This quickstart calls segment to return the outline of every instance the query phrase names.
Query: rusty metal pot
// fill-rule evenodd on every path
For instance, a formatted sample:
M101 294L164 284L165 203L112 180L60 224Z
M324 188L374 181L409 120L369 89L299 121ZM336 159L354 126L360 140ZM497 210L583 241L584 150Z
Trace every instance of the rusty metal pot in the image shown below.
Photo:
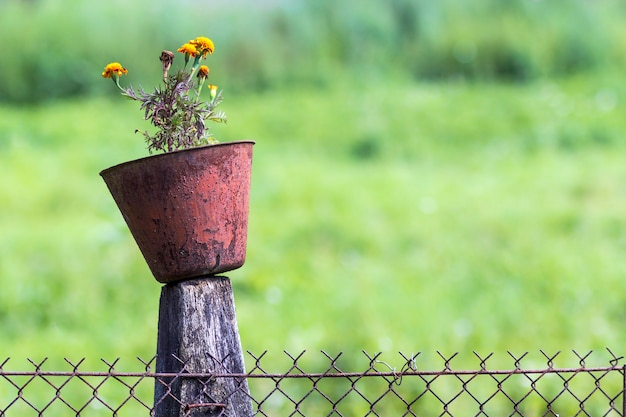
M157 281L167 283L200 276L213 275L236 269L245 264L253 141L239 141L199 147L151 156L120 164L104 170L100 173L113 197L150 269Z

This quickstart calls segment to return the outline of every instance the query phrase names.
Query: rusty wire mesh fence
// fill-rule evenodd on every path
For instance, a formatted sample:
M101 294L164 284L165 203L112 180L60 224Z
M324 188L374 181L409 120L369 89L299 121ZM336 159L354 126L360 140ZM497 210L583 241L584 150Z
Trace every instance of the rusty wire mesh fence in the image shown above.
M143 416L158 415L158 406L167 400L179 405L183 416L234 416L231 402L238 397L250 402L255 416L526 416L624 416L624 395L626 379L626 365L610 349L605 351L581 353L575 351L551 354L540 351L536 355L507 353L502 355L472 353L467 355L435 353L400 354L384 357L381 353L352 355L302 352L296 355L285 352L275 355L265 352L259 355L248 353L246 360L248 373L190 373L182 360L180 373L154 373L155 359L132 361L128 370L120 360L93 362L65 360L61 361L0 359L0 417L52 416ZM182 383L194 383L199 388L193 398L181 399L173 387ZM233 382L234 391L216 391L212 385L225 379Z

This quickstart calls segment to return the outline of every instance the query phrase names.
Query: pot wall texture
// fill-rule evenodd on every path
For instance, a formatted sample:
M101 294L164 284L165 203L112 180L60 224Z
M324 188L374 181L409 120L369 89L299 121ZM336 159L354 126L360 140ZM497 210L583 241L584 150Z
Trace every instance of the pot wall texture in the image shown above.
M241 267L245 263L248 222L250 185L253 141L240 141L200 147L152 156L121 164L102 171L101 174L155 278L163 283L225 272Z

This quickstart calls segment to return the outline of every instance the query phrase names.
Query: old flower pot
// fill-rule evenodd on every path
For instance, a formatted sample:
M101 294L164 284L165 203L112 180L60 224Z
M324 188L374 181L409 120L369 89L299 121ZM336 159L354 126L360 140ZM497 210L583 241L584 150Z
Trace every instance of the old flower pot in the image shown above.
M213 275L236 269L245 264L252 154L253 141L240 141L205 146L156 155L120 164L104 170L100 173L109 189L150 269L157 281L164 283L202 276Z

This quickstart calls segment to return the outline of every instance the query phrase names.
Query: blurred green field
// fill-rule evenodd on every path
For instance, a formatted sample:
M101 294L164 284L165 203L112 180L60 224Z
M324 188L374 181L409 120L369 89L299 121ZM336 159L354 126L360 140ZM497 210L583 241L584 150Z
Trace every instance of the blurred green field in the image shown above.
M75 2L70 10L58 0L0 1L0 41L5 59L0 60L0 165L4 174L0 180L0 358L50 357L49 366L66 366L62 358L87 358L84 368L99 366L99 358L150 358L155 354L159 284L152 278L98 172L117 163L147 155L142 137L132 131L146 127L136 104L122 99L100 73L107 62L118 59L132 71L124 80L149 88L159 76L159 66L146 59L197 35L211 36L218 46L210 64L216 81L224 91L229 124L213 127L219 140L254 139L255 147L247 263L231 274L243 347L252 352L345 351L346 367L363 361L362 351L467 353L467 366L477 366L470 352L581 351L610 347L619 354L624 345L626 218L625 112L626 108L624 5L618 1L439 0L374 2L288 1L238 2L204 7L198 2ZM504 356L502 367L512 367L509 356Z
M281 351L311 353L299 363L315 369L329 365L317 351L342 352L341 369L361 370L369 366L360 350L385 352L385 360L397 367L395 352L422 352L420 369L442 367L437 350L448 356L461 351L453 369L478 367L473 352L497 352L489 367L512 368L512 353L603 350L606 346L623 355L626 231L626 188L625 139L626 83L622 74L626 52L623 3L615 0L594 1L460 0L374 2L288 1L235 2L207 7L198 2L74 2L71 9L58 0L0 1L0 41L5 59L0 60L0 167L0 312L0 359L12 357L6 369L31 370L24 358L48 359L45 369L67 369L64 356L75 362L86 356L82 370L103 370L99 359L123 358L116 370L138 371L134 357L151 358L155 353L159 291L98 172L117 163L147 155L142 137L132 131L146 127L136 104L120 98L110 82L99 77L105 63L118 59L131 70L124 81L149 88L160 69L148 58L199 34L215 38L217 49L209 64L224 94L229 123L213 127L219 140L254 139L255 147L247 263L231 273L243 348L258 355L268 349L264 369L280 373L293 364ZM72 402L92 394L76 381L62 394ZM524 415L541 415L543 402L535 397L525 404ZM41 380L26 393L45 399L49 387ZM124 400L124 391L108 386L101 391L106 398ZM364 411L360 397L346 406L354 416ZM150 383L138 387L138 395L150 399ZM579 362L571 355L556 366L576 366ZM65 415L67 410L58 401L49 413ZM0 392L0 402L12 401L14 392ZM530 367L544 367L542 359L525 362ZM443 391L455 390L454 383L442 382ZM327 382L339 390L346 381ZM108 414L94 405L89 412Z
M340 86L335 89L283 91L227 97L224 107L230 123L214 130L220 140L256 139L247 265L229 275L233 282L243 347L251 352L316 350L339 351L521 351L619 348L625 341L621 330L624 314L626 222L622 213L626 203L623 127L625 87L620 78L609 74L517 85L450 83L408 83ZM97 172L111 165L146 154L141 137L132 133L140 124L136 105L121 99L92 98L37 106L0 108L0 137L3 144L1 188L0 245L0 357L152 357L155 347L159 284L152 278Z

